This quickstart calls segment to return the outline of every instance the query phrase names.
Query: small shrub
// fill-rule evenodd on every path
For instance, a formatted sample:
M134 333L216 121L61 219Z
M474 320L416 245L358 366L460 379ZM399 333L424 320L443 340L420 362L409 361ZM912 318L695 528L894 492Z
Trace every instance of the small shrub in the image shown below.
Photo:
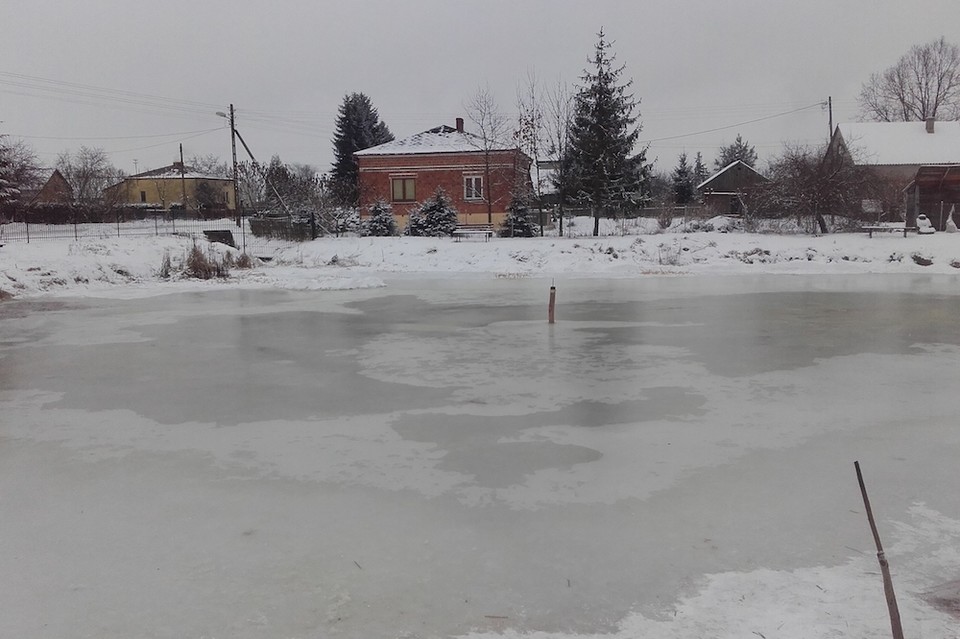
M924 256L919 253L912 253L911 258L915 264L922 266L929 266L933 264L933 260Z
M458 213L443 190L439 187L434 195L424 201L420 207L411 212L405 234L412 236L424 236L429 237L450 236L456 228L458 223Z
M254 264L253 258L248 254L244 252L238 255L235 261L234 266L239 269L249 269L253 268Z
M658 213L657 218L658 225L660 229L668 229L672 225L673 221L673 215L672 211L663 210Z
M398 226L390 204L383 200L379 200L369 207L369 217L361 224L361 233L365 236L376 236L383 237L394 236L398 234Z
M162 279L169 279L173 273L173 269L169 252L165 250L163 257L160 268L159 267L158 276Z
M534 222L532 213L527 205L523 200L518 198L513 200L508 208L507 213L502 223L498 233L499 237L534 237L537 233Z

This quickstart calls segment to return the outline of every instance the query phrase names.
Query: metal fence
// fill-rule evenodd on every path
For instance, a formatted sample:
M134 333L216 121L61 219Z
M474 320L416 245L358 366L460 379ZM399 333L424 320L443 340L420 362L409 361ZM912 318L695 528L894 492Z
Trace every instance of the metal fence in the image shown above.
M152 216L134 220L124 220L119 217L114 222L83 222L78 220L59 224L42 224L25 221L0 221L0 242L37 242L51 240L73 240L137 237L181 236L203 239L208 231L230 231L237 248L245 251L250 247L265 243L265 239L257 238L250 233L249 220L244 219L242 224L238 225L236 219L229 218L213 219L180 219L159 213Z

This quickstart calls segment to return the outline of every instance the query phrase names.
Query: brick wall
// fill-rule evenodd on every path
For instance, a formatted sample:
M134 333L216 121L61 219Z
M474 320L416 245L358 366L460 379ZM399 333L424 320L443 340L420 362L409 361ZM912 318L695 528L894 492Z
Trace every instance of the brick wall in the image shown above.
M493 223L498 224L503 218L517 184L529 180L529 159L517 150L491 152L489 176L487 175L483 152L363 156L358 156L361 216L365 216L370 205L381 198L391 204L400 224L404 226L409 211L434 194L438 187L444 189L458 212L461 223L486 223L488 219L488 207L486 199L465 200L464 178L471 176L483 177L484 195L490 198ZM391 200L391 178L411 177L415 179L415 202L395 202Z

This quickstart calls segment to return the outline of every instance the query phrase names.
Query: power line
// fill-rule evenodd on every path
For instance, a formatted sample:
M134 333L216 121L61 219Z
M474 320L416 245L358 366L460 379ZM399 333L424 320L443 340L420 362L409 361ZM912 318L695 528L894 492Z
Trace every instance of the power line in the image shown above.
M217 128L173 133L132 136L116 136L102 137L91 136L69 137L45 136L34 136L11 133L8 135L28 139L53 140L64 141L87 140L113 140L144 139L181 136L206 133L221 130L222 126Z
M643 143L651 143L688 137L706 134L738 127L758 122L772 119L795 113L817 107L821 107L824 103L818 102L795 109L767 116L757 118L737 123L695 132L640 141Z

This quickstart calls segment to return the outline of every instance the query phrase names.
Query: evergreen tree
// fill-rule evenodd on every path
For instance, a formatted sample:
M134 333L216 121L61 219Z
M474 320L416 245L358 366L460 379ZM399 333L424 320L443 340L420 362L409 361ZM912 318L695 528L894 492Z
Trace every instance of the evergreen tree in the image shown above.
M438 237L444 235L452 235L458 224L458 212L452 205L451 201L442 188L438 188L434 195L427 199L416 209L412 212L405 233L411 236L421 236Z
M333 141L335 159L332 171L334 190L345 205L356 206L358 201L358 192L357 185L358 173L357 164L353 154L358 151L391 141L395 138L387 126L379 117L378 113L367 96L362 93L353 93L345 96L339 109Z
M672 177L674 200L675 204L680 205L685 205L693 200L694 192L693 175L687 161L687 156L685 152L680 154L677 165L674 169Z
M739 133L734 142L721 148L719 157L715 161L716 169L721 169L738 160L742 161L751 167L755 167L758 157L754 147L743 140Z
M396 220L393 213L392 207L385 201L381 199L372 204L369 208L369 218L362 223L361 233L365 236L396 236L398 230Z
M706 180L710 176L707 169L703 162L702 153L698 151L696 155L693 170L693 181L694 189Z
M594 219L594 236L599 235L599 222L602 211L611 207L640 202L643 198L644 181L650 168L645 161L646 148L636 155L631 155L640 133L639 116L633 113L640 102L627 92L633 81L621 82L624 66L615 67L611 47L601 29L590 69L586 70L581 78L583 83L575 98L574 115L570 128L568 149L562 160L569 182L565 192L592 208Z
M525 198L514 198L508 207L507 214L502 222L499 234L500 237L533 237L538 234L534 221L534 216Z

